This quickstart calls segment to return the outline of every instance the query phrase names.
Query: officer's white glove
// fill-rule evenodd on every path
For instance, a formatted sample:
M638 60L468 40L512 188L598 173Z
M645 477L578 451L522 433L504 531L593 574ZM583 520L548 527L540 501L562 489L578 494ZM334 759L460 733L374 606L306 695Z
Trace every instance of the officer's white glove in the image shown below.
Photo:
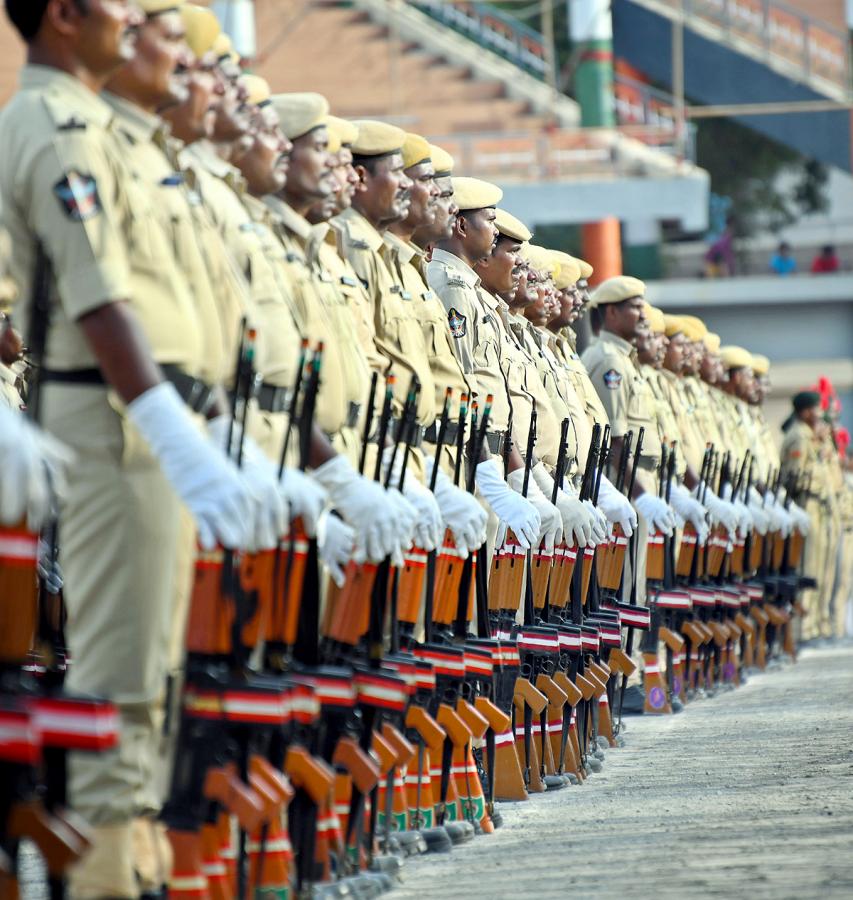
M434 494L414 476L407 473L404 483L403 496L417 510L417 518L414 528L414 543L427 552L434 550L441 542L444 530L442 515Z
M792 519L793 525L804 537L808 535L810 528L810 518L804 509L792 501L787 511Z
M747 507L752 521L752 526L756 533L762 535L766 535L770 528L770 518L766 511L759 505L750 502Z
M540 516L540 527L536 539L536 545L544 545L546 552L552 552L555 545L561 541L563 529L561 512L545 495L537 484L535 478L529 478L527 498L533 505ZM512 489L521 492L524 478L524 468L519 468L509 474L507 481Z
M637 511L647 522L649 532L660 532L666 535L672 534L676 524L672 511L666 502L652 493L646 492L639 496L634 502Z
M597 530L598 518L591 505L589 507L571 492L557 490L556 507L560 512L562 531L566 538L573 540L577 546L582 548L594 541L594 535ZM531 483L535 483L547 501L554 495L554 481L542 462L538 462L531 470Z
M287 502L280 490L274 465L248 434L242 437L242 455L240 471L252 490L256 500L253 531L248 545L245 549L253 550L272 549L276 547L280 538L287 530L289 516ZM233 448L239 445L241 428L237 426L231 427L231 416L223 415L208 421L207 426L211 441L217 449L228 455L227 444L230 429Z
M252 540L258 504L253 490L238 469L207 438L196 426L172 384L164 381L139 396L127 406L128 417L149 445L165 476L194 518L198 531L198 541L204 549L212 550L218 542L232 550L248 546Z
M456 487L448 476L439 467L434 494L446 526L452 532L456 546L464 558L469 552L479 549L486 539L487 513L471 494ZM427 456L426 461L427 480L431 479L435 464L435 460Z
M734 500L733 505L738 515L738 533L741 538L745 538L748 534L753 524L751 514L746 504L739 500Z
M582 501L584 507L591 517L592 533L590 542L593 546L597 546L605 541L608 536L608 524L606 516L599 506L595 506L590 499Z
M612 524L620 524L623 534L630 538L637 525L637 514L626 497L614 487L607 477L603 475L601 482L598 507L604 514L608 522Z
M34 426L21 414L4 407L0 407L0 494L0 523L16 526L26 514L27 525L33 531L37 531L45 521L51 511L51 486L56 499L62 498L66 485L66 468L74 461L74 453L62 443Z
M684 485L673 485L671 492L671 505L676 514L685 522L691 522L697 533L697 540L701 545L707 539L708 529L705 516L705 508L690 493Z
M535 541L539 532L541 521L539 513L531 502L512 489L502 477L496 461L489 459L477 464L475 477L477 488L497 517L513 531L522 547L529 549Z
M767 490L765 495L763 508L770 521L770 531L775 532L779 532L784 538L789 535L792 524L791 517L781 504L777 501L772 490Z
M415 544L428 552L436 548L443 538L443 524L440 510L433 493L408 471L402 487L402 494L417 512L413 537ZM404 454L401 450L395 453L393 447L387 447L383 453L383 472L387 482L397 488L400 484ZM388 480L388 468L394 459L394 465Z
M720 499L709 487L705 493L704 504L709 514L712 524L719 524L727 529L729 536L733 538L737 530L739 517L737 512L731 503Z
M328 494L315 478L294 468L285 468L279 483L279 491L288 504L291 518L302 517L306 532L310 536L318 535L319 520L324 511L324 507L328 499Z
M355 545L355 533L353 529L337 516L326 510L320 516L316 524L319 556L326 566L332 579L338 587L343 587L345 580L345 568L353 553Z
M352 559L360 563L368 559L372 562L381 562L397 544L399 532L406 527L406 520L399 504L391 500L382 485L359 474L345 458L339 454L313 471L313 476L328 493L330 504L356 532L356 549Z
M418 511L404 496L398 489L392 487L386 490L386 496L394 508L397 522L397 529L394 534L389 552L392 565L399 568L405 566L405 553L415 544L415 536L419 515Z

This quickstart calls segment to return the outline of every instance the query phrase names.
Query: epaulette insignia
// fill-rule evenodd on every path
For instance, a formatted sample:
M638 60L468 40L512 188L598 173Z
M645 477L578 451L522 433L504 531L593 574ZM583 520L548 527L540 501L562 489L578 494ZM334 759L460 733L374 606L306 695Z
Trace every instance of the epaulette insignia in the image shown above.
M184 183L184 176L180 173L176 172L169 175L162 179L160 183L163 186L179 186Z
M488 324L492 321L492 317L491 314L486 314L483 318L483 324Z
M606 387L611 390L617 390L621 387L622 381L622 376L616 369L610 369L603 375L603 380Z
M355 249L364 250L368 250L369 246L367 242L361 239L348 237L347 242L349 246Z
M434 295L433 291L427 290L421 294L422 300L427 301L433 299Z
M357 280L347 275L342 275L340 278L340 282L345 285L351 287L356 287L358 283Z
M466 287L467 284L464 278L458 275L451 275L453 274L447 276L447 285L457 287Z
M72 116L71 118L63 122L58 125L58 130L63 131L86 130L88 124L83 120Z
M448 312L448 322L451 333L454 338L460 338L465 336L467 332L466 317L455 308L451 308Z

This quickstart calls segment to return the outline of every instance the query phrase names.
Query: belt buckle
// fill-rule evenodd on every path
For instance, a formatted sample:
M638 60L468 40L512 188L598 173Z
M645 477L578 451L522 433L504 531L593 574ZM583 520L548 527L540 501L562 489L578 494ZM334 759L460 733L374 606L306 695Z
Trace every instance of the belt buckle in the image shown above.
M190 376L190 388L187 395L186 401L186 405L195 412L201 412L204 406L199 406L198 402L203 392L204 386L201 381Z

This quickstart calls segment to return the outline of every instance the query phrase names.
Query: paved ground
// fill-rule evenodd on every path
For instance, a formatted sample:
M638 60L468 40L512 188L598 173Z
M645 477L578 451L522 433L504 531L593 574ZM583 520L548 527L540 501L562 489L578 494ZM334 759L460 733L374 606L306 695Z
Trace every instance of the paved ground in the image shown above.
M502 804L505 827L445 856L429 856L407 861L404 886L385 896L392 900L507 898L682 898L715 897L787 899L853 897L853 646L804 650L798 663L753 676L740 689L689 705L682 714L665 718L630 718L624 749L608 751L603 771L582 785L513 805Z

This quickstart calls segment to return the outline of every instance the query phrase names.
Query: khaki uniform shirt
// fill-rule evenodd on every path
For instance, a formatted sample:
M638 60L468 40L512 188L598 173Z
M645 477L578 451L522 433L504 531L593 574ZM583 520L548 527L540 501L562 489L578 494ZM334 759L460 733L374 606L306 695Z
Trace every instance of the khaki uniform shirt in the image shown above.
M170 244L175 260L191 291L197 313L196 319L201 346L198 375L208 383L217 383L223 380L226 368L224 337L207 258L203 255L196 231L196 224L184 179L165 154L167 127L159 117L150 115L135 104L106 92L103 97L115 114L113 129L121 141L123 158L152 200L148 206Z
M823 502L826 498L826 484L820 452L819 440L810 426L796 418L783 436L781 451L782 475L783 482L790 475L802 476L807 480L811 478L810 493Z
M695 421L698 434L705 442L713 444L715 451L719 452L724 443L723 435L721 431L715 406L712 402L712 387L695 376L690 375L681 378L682 390L686 401L685 414Z
M316 413L318 425L329 435L337 434L346 425L350 415L350 404L359 405L365 401L369 388L368 370L357 343L352 341L352 319L344 298L337 292L331 276L309 260L309 241L313 233L311 224L278 197L266 197L265 202L271 214L275 229L285 249L287 270L291 280L294 301L303 327L303 334L313 348L320 341L324 346L323 361Z
M23 400L18 389L19 381L18 374L15 369L0 362L0 404L14 410L21 410L24 406Z
M670 448L675 441L675 474L679 481L683 479L687 464L683 448L683 438L677 421L670 404L667 391L662 382L662 372L649 365L640 363L638 369L651 390L657 426L658 441Z
M20 297L30 298L39 240L52 267L49 286L50 318L45 360L48 369L67 370L96 367L96 361L75 321L111 301L128 300L146 333L155 360L180 365L195 374L200 369L202 345L199 323L190 290L174 262L172 251L152 212L150 195L139 178L125 169L115 147L120 146L109 130L113 114L103 100L70 75L49 67L26 65L21 74L21 89L0 116L0 192L4 199L1 215L15 250L12 260L12 276L20 288ZM23 318L23 334L29 334L29 308Z
M413 311L421 326L432 373L435 393L435 416L440 417L444 407L446 389L450 387L453 392L449 408L450 422L457 421L462 393L471 394L471 388L454 353L444 307L434 292L426 284L422 274L425 253L416 245L404 241L395 234L389 232L383 237L391 255L389 260L405 291L413 301Z
M396 404L395 415L400 414L410 386L411 374L418 377L421 387L418 399L416 417L420 426L429 426L435 419L435 389L420 323L413 310L413 299L408 296L400 279L389 263L390 253L381 235L357 210L350 207L331 221L339 232L342 255L352 266L365 288L371 303L378 350L393 363L392 371L396 374L394 393Z
M518 317L519 324L523 324L523 329L516 332L534 367L549 399L551 408L556 418L558 447L564 421L568 420L568 428L566 438L566 475L572 479L578 474L579 446L579 427L588 431L584 410L572 387L548 345L547 335L522 317Z
M654 469L660 462L660 447L656 439L657 431L653 397L650 389L638 370L635 350L631 344L610 332L603 330L598 340L586 349L581 359L604 407L610 423L613 437L622 437L632 430L635 443L641 426L646 430L639 466L647 470Z
M501 364L501 348L507 338L503 332L497 311L499 302L481 287L479 276L461 258L437 248L426 268L428 286L438 297L444 308L453 350L472 393L472 398L482 404L490 393L493 400L489 431L506 432L512 420L512 408L509 389Z
M703 437L696 416L690 414L689 408L691 404L686 394L683 378L663 368L658 373L658 383L667 400L668 406L674 417L680 434L680 446L687 463L698 478L701 471L707 438Z

